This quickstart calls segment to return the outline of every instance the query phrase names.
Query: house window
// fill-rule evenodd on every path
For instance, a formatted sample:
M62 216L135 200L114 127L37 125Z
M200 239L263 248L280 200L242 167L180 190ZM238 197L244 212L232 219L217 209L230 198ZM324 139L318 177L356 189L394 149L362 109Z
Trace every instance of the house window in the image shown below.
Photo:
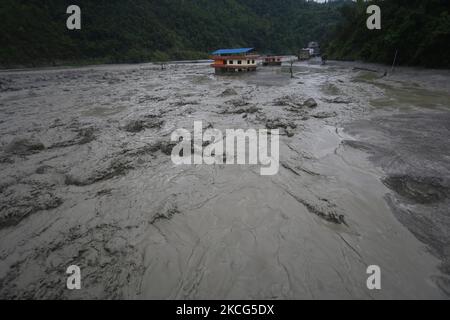
M241 65L242 63L241 59L240 61L239 59L238 64Z
M231 61L230 59L229 64L232 65L233 63L232 59Z
M250 64L250 60L247 60L247 64Z
M255 64L255 60L252 60L252 64Z

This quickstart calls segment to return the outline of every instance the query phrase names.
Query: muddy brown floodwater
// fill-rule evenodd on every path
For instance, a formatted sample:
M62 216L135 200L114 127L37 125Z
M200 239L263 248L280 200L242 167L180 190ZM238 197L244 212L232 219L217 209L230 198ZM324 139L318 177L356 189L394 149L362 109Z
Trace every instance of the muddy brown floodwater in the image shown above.
M3 71L0 77L0 298L129 299L289 299L313 298L374 299L448 299L450 292L450 144L450 72L401 68L384 78L382 66L364 66L379 69L379 73L354 69L355 64L330 62L326 67L311 63L295 63L293 80L287 68L261 68L258 72L237 77L215 76L207 63L171 64L164 70L153 64L91 67L69 69ZM216 165L175 166L171 160L170 134L179 127L191 130L197 119L216 129L280 128L280 172L274 176L260 176L258 166ZM66 290L66 268L78 264L82 275L82 290ZM368 291L366 268L371 265L379 265L382 272L382 290Z

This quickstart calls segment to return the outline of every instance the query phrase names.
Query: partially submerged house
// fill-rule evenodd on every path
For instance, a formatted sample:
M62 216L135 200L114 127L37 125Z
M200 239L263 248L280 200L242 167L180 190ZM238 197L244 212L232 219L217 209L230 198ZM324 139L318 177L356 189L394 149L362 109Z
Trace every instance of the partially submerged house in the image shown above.
M308 47L306 48L301 49L298 55L298 59L301 61L308 60L312 57L320 56L321 52L320 51L320 47L318 43L319 42L309 42Z
M267 56L263 58L263 66L281 66L282 64L282 57L278 56Z
M310 51L309 49L301 49L299 53L298 58L300 61L309 60L311 56Z
M257 67L257 63L256 60L259 56L253 53L254 49L252 48L239 48L237 49L221 49L216 51L212 53L212 58L215 62L211 65L215 70L216 74L229 73L243 72L256 71Z
M309 42L307 50L308 48L310 52L311 57L312 56L320 56L321 52L320 51L320 47L318 43L319 42Z

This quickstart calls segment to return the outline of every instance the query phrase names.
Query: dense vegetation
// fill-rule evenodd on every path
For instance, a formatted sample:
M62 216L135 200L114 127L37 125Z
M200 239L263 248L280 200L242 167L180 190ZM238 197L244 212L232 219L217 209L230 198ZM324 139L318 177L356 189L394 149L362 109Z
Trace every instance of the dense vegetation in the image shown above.
M450 16L449 12L450 4L449 0L375 0L367 2L360 1L355 5L348 5L340 8L343 19L342 23L337 27L332 39L327 48L327 52L330 58L334 58L350 60L357 59L385 63L392 63L396 52L398 52L397 63L405 65L419 65L429 67L441 67L450 68ZM367 18L366 9L369 4L376 4L380 6L382 14L382 30L370 31L365 27Z
M339 20L338 3L321 4L299 0L87 0L1 0L0 8L0 65L5 66L53 64L73 62L136 62L154 60L205 58L211 50L221 47L251 46L257 48L260 53L294 54L311 40L323 41ZM71 4L78 4L82 10L82 31L69 31L66 27L66 8Z
M449 0L380 0L366 1L336 0L323 4L302 0L1 0L0 5L0 67L31 66L71 63L164 61L170 59L189 59L206 58L212 50L222 47L252 46L262 53L295 54L310 41L319 41L326 47L329 58L391 63L397 50L399 64L418 65L450 68L450 27ZM66 27L66 8L71 4L78 4L82 10L82 31L69 31ZM369 31L366 27L367 14L366 7L372 3L378 4L382 10L382 30Z

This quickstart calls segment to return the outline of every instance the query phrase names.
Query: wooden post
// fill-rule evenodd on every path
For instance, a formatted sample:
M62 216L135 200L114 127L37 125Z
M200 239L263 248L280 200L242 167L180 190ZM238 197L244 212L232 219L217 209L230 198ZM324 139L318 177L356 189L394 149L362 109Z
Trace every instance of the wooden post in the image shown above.
M293 73L293 65L294 61L292 58L290 61L290 70L291 78L294 78Z
M396 49L396 50L393 63L392 65L391 72L392 74L394 71L395 65L398 53L398 49Z

